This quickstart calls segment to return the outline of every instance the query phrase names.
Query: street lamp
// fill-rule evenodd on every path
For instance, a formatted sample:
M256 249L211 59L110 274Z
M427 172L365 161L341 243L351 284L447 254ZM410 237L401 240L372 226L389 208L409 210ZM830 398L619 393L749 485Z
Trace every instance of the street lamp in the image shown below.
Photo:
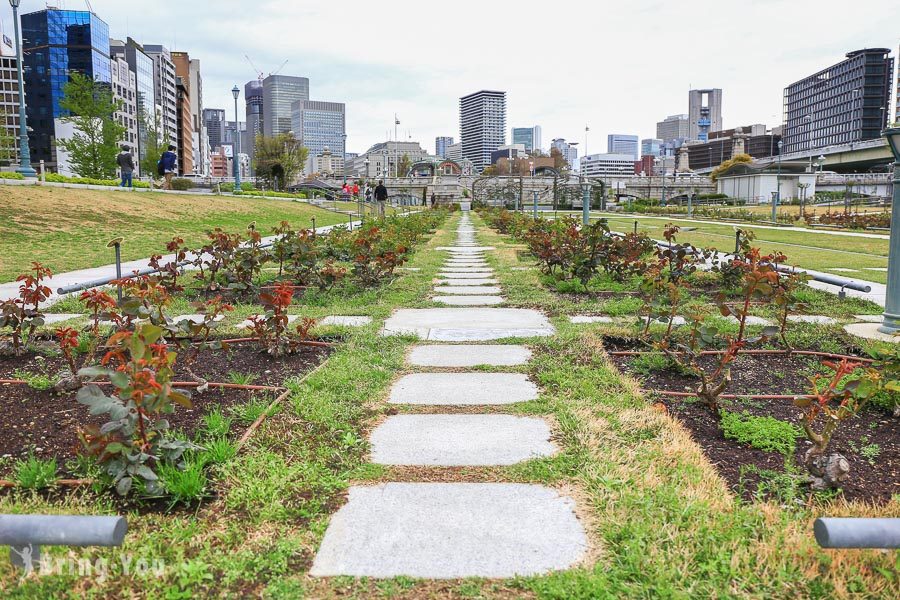
M778 158L777 183L777 190L773 196L772 209L772 223L777 222L777 215L778 205L780 204L781 196L781 184L782 158L783 142L781 139L778 143L778 151L779 149Z
M23 72L24 68L23 61L23 56L20 38L20 26L18 14L18 8L21 0L9 0L13 13L17 61L19 116L20 140L20 156L18 172L27 178L36 178L37 174L31 165L30 149L27 130Z
M234 176L235 180L233 193L237 193L241 191L240 171L240 154L241 150L240 145L240 134L238 114L238 100L240 93L239 87L236 84L232 90L235 107L235 135L234 146L235 150L233 159L234 165Z
M886 301L884 319L879 331L891 335L900 333L900 127L892 127L884 130L883 135L887 140L894 157L894 163L891 228Z
M342 162L343 182L346 186L347 180L346 152L346 144L347 136L345 132L342 136Z

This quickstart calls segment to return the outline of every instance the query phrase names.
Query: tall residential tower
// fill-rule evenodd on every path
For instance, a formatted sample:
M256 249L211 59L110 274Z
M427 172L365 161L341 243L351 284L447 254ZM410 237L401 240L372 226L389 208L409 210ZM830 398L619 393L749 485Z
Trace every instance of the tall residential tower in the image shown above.
M471 160L475 168L479 172L491 164L490 157L492 152L505 144L506 118L506 92L483 90L460 98L460 126L463 158Z

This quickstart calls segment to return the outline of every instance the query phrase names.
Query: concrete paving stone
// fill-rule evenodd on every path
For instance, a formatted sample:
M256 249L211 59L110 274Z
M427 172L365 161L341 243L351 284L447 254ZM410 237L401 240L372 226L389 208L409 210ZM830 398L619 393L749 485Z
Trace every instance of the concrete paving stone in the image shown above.
M81 314L45 314L44 317L44 321L46 325L51 325L56 324L75 319L87 319L89 315Z
M472 296L501 294L501 287L480 285L472 286L460 284L459 285L443 286L436 286L433 291L438 294L457 295L468 295Z
M881 325L880 323L858 323L845 326L844 330L852 335L865 339L896 343L900 343L900 336L886 334L878 331Z
M479 246L472 248L468 248L462 249L457 247L447 246L442 247L437 247L436 250L439 251L451 251L471 253L479 253L487 251L492 251L496 249L494 247L486 246Z
M876 323L881 324L884 319L883 315L855 315L855 319L861 322L868 323Z
M672 322L674 326L684 326L688 323L685 318L680 316L675 316ZM654 320L653 323L655 325L666 325L669 321L660 321ZM643 317L642 319L645 323L649 317Z
M431 466L508 466L536 458L553 456L558 450L550 440L551 434L549 426L543 419L508 415L455 415L434 414L430 415L396 415L390 417L373 431L370 437L372 463L388 465Z
M444 280L438 281L435 285L442 286L490 286L499 284L499 280L488 278L447 278Z
M788 321L796 323L805 323L827 325L832 325L839 322L835 319L830 317L818 315L788 315Z
M407 362L412 365L426 367L459 368L481 366L516 366L525 364L532 358L532 353L526 346L512 345L425 345L414 347L408 357Z
M341 576L391 578L402 576L433 579L450 579L478 577L495 579L537 575L573 567L584 557L588 549L587 536L575 513L573 500L548 487L537 485L500 483L389 483L373 486L354 486L350 488L347 503L332 518L310 572L313 577Z
M389 400L390 404L403 404L441 406L496 405L508 405L537 399L539 394L538 387L523 374L499 373L418 373L404 376L392 386Z
M320 321L321 325L352 327L361 327L369 324L372 322L372 318L368 316L328 316Z
M179 323L183 321L190 321L195 324L200 324L204 322L204 315L198 314L188 314L177 316L172 318L172 322ZM216 323L225 319L224 315L218 315L215 319Z
M574 324L606 323L613 323L614 321L611 317L603 316L592 316L574 315L569 317L569 321Z
M767 319L750 315L746 319L746 324L753 326L763 326L765 327L774 325L774 323ZM738 318L732 315L725 319L734 323L738 323Z
M448 273L466 274L481 273L493 273L493 269L489 267L442 267L440 272L441 274Z
M415 335L426 340L451 342L486 341L517 337L523 338L552 336L556 331L545 315L535 310L506 308L433 308L431 309L400 309L385 321L383 335Z
M476 296L435 296L433 299L434 302L450 306L495 306L505 302L505 298L498 296Z

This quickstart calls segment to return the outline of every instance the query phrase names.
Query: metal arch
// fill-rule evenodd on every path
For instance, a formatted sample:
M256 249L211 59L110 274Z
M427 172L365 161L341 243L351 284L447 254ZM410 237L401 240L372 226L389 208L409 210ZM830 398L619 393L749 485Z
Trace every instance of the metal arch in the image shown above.
M539 174L552 174L556 178L562 177L560 171L553 167L541 166L536 168L534 172L536 177Z

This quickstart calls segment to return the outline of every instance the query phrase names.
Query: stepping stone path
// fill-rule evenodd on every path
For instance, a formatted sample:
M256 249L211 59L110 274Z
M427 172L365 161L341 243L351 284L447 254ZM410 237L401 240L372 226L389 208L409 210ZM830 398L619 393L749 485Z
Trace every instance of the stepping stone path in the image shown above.
M327 316L319 322L322 325L352 327L361 327L369 324L372 322L372 318L367 316Z
M446 280L441 280L437 281L437 285L442 286L487 286L499 284L499 281L495 279L483 278L447 277Z
M585 556L589 544L583 527L576 517L574 501L548 486L505 483L460 483L441 480L440 470L426 483L395 482L350 487L348 502L332 517L310 573L315 577L343 576L385 578L402 576L437 579L477 577L502 578L536 575L575 567ZM499 414L482 406L503 406L538 399L539 389L524 373L448 372L439 369L470 369L481 366L500 368L524 365L533 357L531 351L523 345L425 344L414 347L407 358L410 366L437 371L411 373L395 381L388 399L399 411L376 428L371 435L372 463L425 468L508 466L557 453L550 426L543 418ZM550 336L556 332L544 314L533 310L499 308L398 309L385 323L382 335L414 335L429 341L465 342ZM446 277L452 285L437 286L438 292L465 290L464 294L437 297L434 301L504 302L488 268L483 276ZM477 246L468 212L462 214L457 247L438 249L480 256L493 248ZM420 414L403 414L411 407L467 407L467 414ZM459 283L471 279L485 282L476 286ZM468 289L478 289L482 296L467 296Z
M838 322L836 319L830 317L818 315L792 315L787 317L789 322L800 323L805 323L827 325L832 325Z

